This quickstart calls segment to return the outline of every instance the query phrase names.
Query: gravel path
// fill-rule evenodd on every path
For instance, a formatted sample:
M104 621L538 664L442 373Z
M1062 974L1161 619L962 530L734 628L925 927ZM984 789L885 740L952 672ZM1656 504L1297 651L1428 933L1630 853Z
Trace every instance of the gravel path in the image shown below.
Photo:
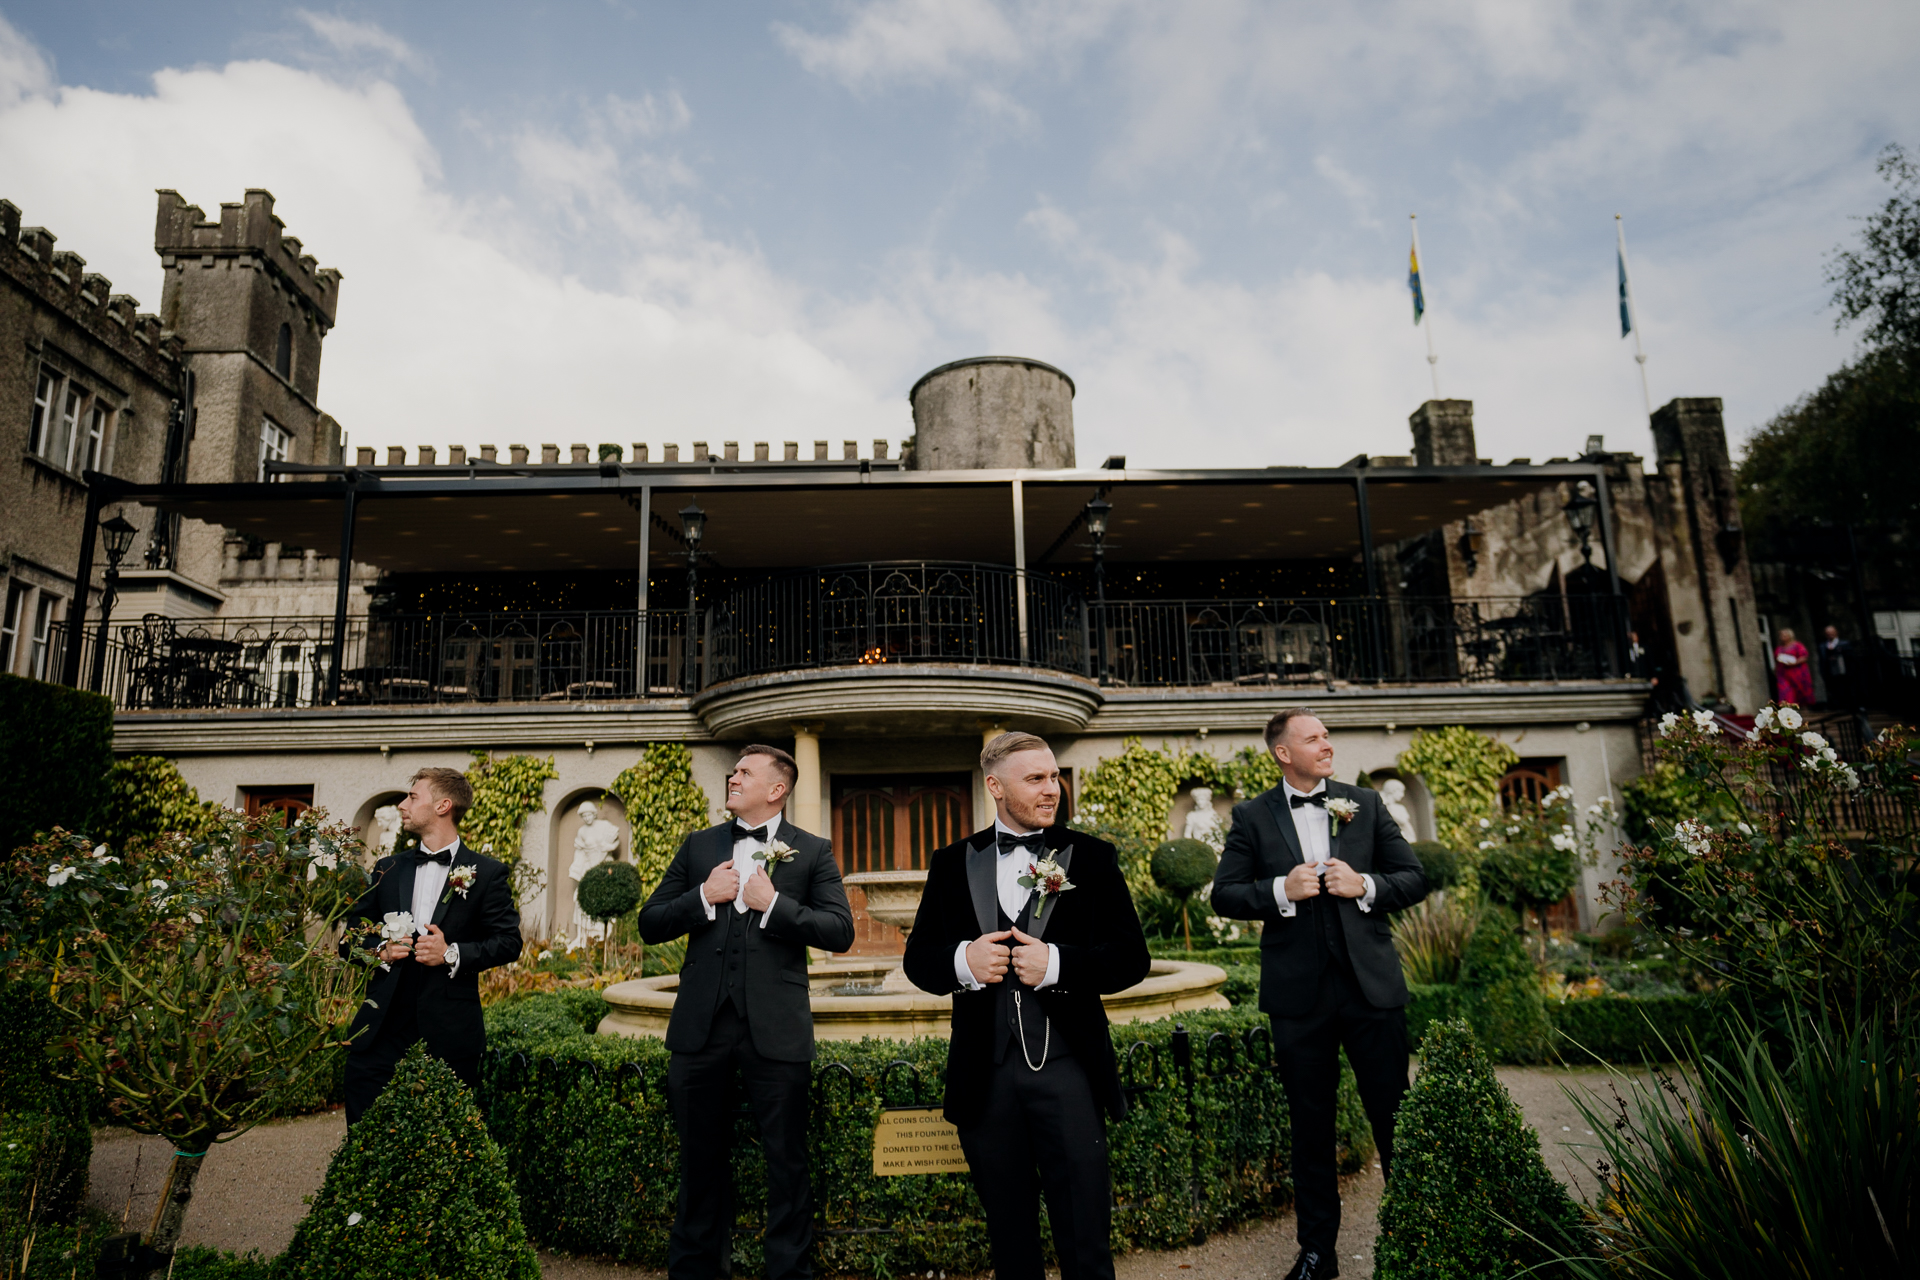
M344 1112L337 1111L261 1126L207 1154L182 1243L271 1255L284 1251L310 1197L320 1189L328 1161L345 1133ZM1579 1195L1591 1193L1590 1161L1598 1140L1566 1092L1572 1089L1611 1109L1607 1072L1593 1069L1503 1067L1499 1077L1539 1134L1548 1166ZM1202 1244L1178 1250L1133 1253L1116 1260L1119 1280L1264 1280L1283 1276L1297 1253L1290 1212L1214 1236ZM165 1142L104 1128L95 1134L89 1202L131 1229L144 1229L152 1214L171 1149ZM1370 1277L1382 1182L1376 1165L1344 1182L1340 1262L1348 1278ZM569 1258L541 1252L545 1280L659 1280L665 1273L598 1260Z

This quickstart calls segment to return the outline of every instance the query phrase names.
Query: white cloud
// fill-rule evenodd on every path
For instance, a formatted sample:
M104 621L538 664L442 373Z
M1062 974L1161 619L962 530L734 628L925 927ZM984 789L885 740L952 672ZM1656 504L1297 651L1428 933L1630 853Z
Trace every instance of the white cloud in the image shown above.
M356 21L335 15L318 13L303 9L295 9L293 14L336 52L348 56L371 55L394 62L413 70L425 69L425 61L402 39L374 23Z
M52 90L54 82L52 69L47 59L35 45L0 16L0 109L9 106L26 97L44 96Z
M710 240L690 213L656 210L621 193L595 143L568 148L524 135L513 148L528 183L549 193L522 205L452 196L442 185L437 157L396 88L382 82L347 86L316 73L265 62L237 62L218 69L160 72L149 95L70 88L0 109L0 155L6 156L6 195L150 309L157 302L161 271L151 249L154 187L172 187L209 210L255 186L274 191L278 212L322 264L345 272L337 326L326 342L320 400L362 445L689 442L690 438L904 437L906 407L888 403L791 323L792 298L754 254ZM586 280L557 272L548 218L566 201L607 243L605 276Z

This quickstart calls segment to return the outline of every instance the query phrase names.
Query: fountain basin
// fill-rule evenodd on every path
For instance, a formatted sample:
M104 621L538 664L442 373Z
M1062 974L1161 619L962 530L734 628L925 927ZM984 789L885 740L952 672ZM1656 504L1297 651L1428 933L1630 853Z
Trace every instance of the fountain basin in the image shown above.
M951 997L880 990L881 984L898 963L895 957L843 957L809 966L808 976L816 1039L857 1040L868 1037L899 1039L950 1035ZM1109 1018L1115 1024L1152 1020L1195 1009L1223 1009L1231 1006L1219 992L1227 977L1220 967L1196 962L1153 960L1148 977L1135 986L1102 998ZM608 986L602 993L613 1008L598 1026L598 1033L660 1038L665 1036L679 984L678 974L629 981Z

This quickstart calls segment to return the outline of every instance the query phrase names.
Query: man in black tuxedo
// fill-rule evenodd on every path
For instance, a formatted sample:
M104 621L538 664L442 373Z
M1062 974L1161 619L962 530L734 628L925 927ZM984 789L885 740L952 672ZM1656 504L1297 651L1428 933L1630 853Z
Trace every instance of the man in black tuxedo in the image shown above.
M1005 733L987 743L980 761L997 814L994 826L936 852L904 958L906 976L925 992L953 995L952 1029L946 1075L945 1116L956 1126L986 1217L998 1280L1040 1280L1043 1272L1037 1208L1043 1188L1063 1280L1109 1279L1115 1274L1110 1249L1111 1186L1103 1115L1120 1118L1127 1110L1101 996L1135 986L1150 970L1146 943L1112 845L1053 826L1061 794L1059 769L1044 739L1025 733ZM1051 893L1031 883L1049 858L1063 874Z
M1260 1008L1271 1017L1276 1056L1291 1115L1297 1230L1301 1251L1287 1280L1325 1280L1338 1274L1336 1246L1340 1215L1335 1159L1335 1111L1341 1046L1352 1065L1386 1176L1391 1176L1394 1114L1408 1087L1408 1051L1404 1014L1408 991L1390 933L1389 914L1423 900L1429 889L1417 858L1375 791L1333 782L1333 749L1327 729L1309 709L1295 708L1275 714L1265 730L1265 741L1283 771L1282 785L1236 806L1212 893L1213 910L1222 917L1262 920Z
M377 860L371 885L350 910L348 921L367 920L376 926L361 941L384 964L370 979L367 998L354 1022L344 1084L348 1125L355 1124L386 1086L405 1051L420 1040L470 1088L476 1087L485 1034L477 983L479 972L518 959L523 946L507 865L469 849L458 837L458 824L473 803L472 787L458 770L428 767L412 776L409 793L399 804L403 830L417 837L415 848ZM413 937L384 941L377 930L388 914L407 911L415 923Z
M680 1141L681 1177L667 1267L672 1280L712 1280L732 1274L730 1159L735 1111L734 1074L739 1071L760 1131L769 1182L764 1240L766 1280L809 1277L812 1216L806 1137L814 1041L805 949L847 950L855 939L852 915L829 842L785 822L782 810L799 775L793 758L777 747L746 746L727 783L728 822L688 836L639 915L642 938L651 945L689 936L667 1038L669 1099Z

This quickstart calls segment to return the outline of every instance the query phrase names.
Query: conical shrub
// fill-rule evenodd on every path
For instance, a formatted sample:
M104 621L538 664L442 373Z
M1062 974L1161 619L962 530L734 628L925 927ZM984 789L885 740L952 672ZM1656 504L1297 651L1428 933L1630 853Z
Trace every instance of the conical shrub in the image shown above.
M1375 1280L1475 1280L1516 1275L1562 1251L1578 1254L1585 1231L1582 1213L1545 1165L1536 1135L1500 1082L1465 1020L1433 1024L1422 1045L1421 1072L1397 1112L1392 1175L1380 1208ZM1552 1266L1528 1273L1532 1277L1565 1276L1565 1270Z
M399 1065L388 1088L356 1124L332 1160L322 1188L282 1260L280 1274L294 1280L393 1280L401 1276L435 1280L539 1280L540 1269L523 1227L519 1205L503 1155L490 1136L471 1094L446 1065L416 1045Z

